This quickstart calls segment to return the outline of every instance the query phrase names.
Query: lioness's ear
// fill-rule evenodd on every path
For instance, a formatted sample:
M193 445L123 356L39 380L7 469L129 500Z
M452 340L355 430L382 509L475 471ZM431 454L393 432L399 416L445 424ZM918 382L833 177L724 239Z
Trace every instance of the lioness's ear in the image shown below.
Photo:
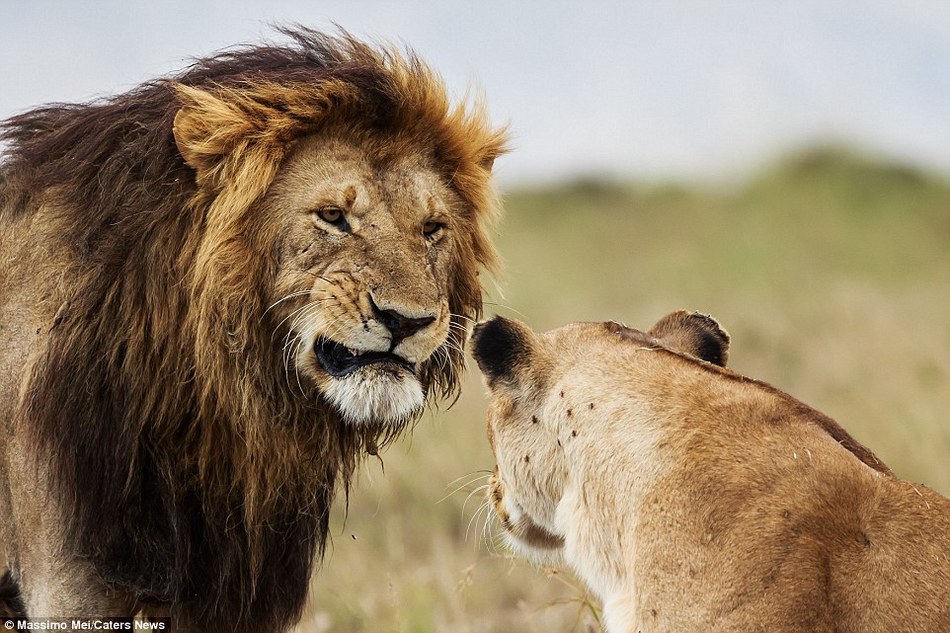
M517 321L497 316L491 320L478 324L474 329L472 337L473 347L473 355L481 371L491 380L510 377L517 366L526 362L530 353L533 334L529 328Z
M724 367L727 361L730 338L727 332L711 316L695 312L682 310L667 314L647 333L671 349L689 354L711 363Z

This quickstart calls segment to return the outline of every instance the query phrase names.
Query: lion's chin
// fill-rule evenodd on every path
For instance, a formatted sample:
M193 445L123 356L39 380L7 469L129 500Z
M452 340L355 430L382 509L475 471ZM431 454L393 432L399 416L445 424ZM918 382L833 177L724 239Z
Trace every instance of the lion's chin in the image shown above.
M323 385L322 390L326 398L340 413L346 423L356 425L402 425L420 413L425 404L425 394L419 380L408 371L381 370L373 366L368 366L343 376L332 377Z

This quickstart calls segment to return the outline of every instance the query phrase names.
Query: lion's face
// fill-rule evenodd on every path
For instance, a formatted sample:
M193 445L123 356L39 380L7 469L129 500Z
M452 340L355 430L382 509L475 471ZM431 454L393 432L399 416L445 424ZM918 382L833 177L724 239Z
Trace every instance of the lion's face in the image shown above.
M637 351L662 347L702 361L723 365L727 356L728 336L711 318L694 313L674 312L657 323L649 332L641 332L616 323L575 323L539 335L520 322L498 317L475 328L472 350L489 387L488 434L497 465L489 484L489 496L510 545L532 558L556 563L563 550L565 517L560 515L566 495L594 494L578 477L583 474L616 467L609 437L625 437L622 418L640 403L619 401L614 385L624 381ZM654 438L642 437L632 441L648 443Z
M453 322L449 298L460 249L459 236L467 227L459 209L462 203L420 151L404 148L393 154L384 153L378 142L323 135L305 139L288 159L263 202L268 211L280 218L276 252L278 265L269 316L282 336L281 347L290 388L304 391L312 386L352 424L400 424L419 412L426 400L425 365L433 363L449 364L448 346L457 343L449 336L453 327L465 330L458 318Z

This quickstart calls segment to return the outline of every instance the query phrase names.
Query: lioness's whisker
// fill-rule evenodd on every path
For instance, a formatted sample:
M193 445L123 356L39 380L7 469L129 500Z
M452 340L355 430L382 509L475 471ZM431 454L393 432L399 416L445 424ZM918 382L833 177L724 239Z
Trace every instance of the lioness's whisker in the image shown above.
M450 497L465 489L465 488L490 477L490 473L486 475L479 475L475 476L454 488L453 490L437 501L436 503L441 503ZM464 501L463 500L462 510L464 513L465 506L472 495L485 487L484 484L469 492ZM460 479L465 479L472 476L468 475Z
M489 484L485 483L477 487L470 492L466 497L463 503L463 511L468 502L471 498L477 494L485 492L489 489Z
M504 535L503 531L499 526L493 511L490 510L483 526L482 539L486 542L489 553L496 555L503 554L500 546L503 541ZM493 527L498 529L493 531Z
M477 524L477 521L480 515L486 510L490 510L490 505L488 500L485 500L475 511L467 525L465 533L465 540L468 540L471 529L473 524Z
M446 485L446 488L450 487L462 480L474 477L474 481L476 481L480 478L491 475L491 471L486 469L478 469L480 470L473 471L459 477L453 480ZM458 491L457 488L453 493Z

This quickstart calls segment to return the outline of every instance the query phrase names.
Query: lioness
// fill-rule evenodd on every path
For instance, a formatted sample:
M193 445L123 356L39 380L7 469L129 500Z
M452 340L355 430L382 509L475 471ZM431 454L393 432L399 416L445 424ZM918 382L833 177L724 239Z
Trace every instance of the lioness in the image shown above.
M489 436L498 465L489 492L511 546L537 560L564 561L603 599L603 620L609 633L661 631L884 633L950 631L950 501L923 486L901 480L829 418L771 386L724 369L730 338L712 318L695 313L673 312L645 333L614 323L581 323L538 335L517 321L497 317L474 330L474 354L490 389Z

